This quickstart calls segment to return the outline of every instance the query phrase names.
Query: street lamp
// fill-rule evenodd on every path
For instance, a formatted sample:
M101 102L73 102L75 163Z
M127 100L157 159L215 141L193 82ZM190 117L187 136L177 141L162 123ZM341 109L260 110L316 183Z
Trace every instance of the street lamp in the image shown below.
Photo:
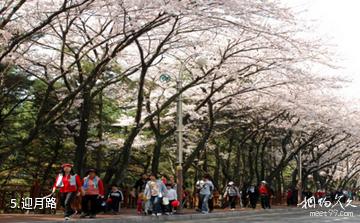
M197 199L195 199L197 194L197 189L196 184L198 180L198 167L199 161L196 157L193 162L195 167L195 178L193 190L193 196L194 200L193 200L192 205L193 209L195 207L197 207Z
M183 187L183 171L182 167L183 161L183 117L182 100L183 102L182 96L182 92L183 72L187 63L194 57L197 57L196 63L201 67L205 66L206 62L206 59L198 57L199 55L200 54L196 53L189 56L183 61L181 62L181 66L178 74L177 83L177 92L178 96L177 103L177 149L178 152L177 159L178 160L176 169L177 181L177 188L178 198L180 202L181 205L182 203ZM181 206L180 204L180 208L181 210Z
M182 97L182 92L183 72L187 63L193 58L196 57L196 64L200 67L206 66L207 61L205 57L199 57L199 53L194 53L186 58L185 60L181 61L181 66L178 74L177 81L177 85L176 87L178 96L177 101L177 117L176 121L177 129L176 131L177 135L177 165L176 169L177 183L177 188L178 200L182 205L183 185L183 173L182 169L183 159L183 120ZM160 77L160 82L169 82L171 79L170 75L166 74L162 74ZM179 210L182 207L180 206Z
M298 202L301 202L302 198L302 151L300 147L298 154L298 164L299 172L298 189ZM295 146L297 147L300 146L300 143L297 139L295 142Z

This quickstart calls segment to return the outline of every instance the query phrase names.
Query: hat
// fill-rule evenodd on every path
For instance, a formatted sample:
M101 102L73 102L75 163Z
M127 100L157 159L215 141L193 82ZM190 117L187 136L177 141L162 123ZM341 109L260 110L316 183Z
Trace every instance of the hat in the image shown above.
M61 168L70 167L71 167L72 169L73 165L69 163L65 163L61 165Z
M234 185L234 183L235 182L231 181L227 184L230 186Z
M86 172L86 176L87 175L91 172L93 172L97 174L97 170L93 168L90 169L89 168Z
M261 183L266 184L268 183L264 180L262 181L261 182Z

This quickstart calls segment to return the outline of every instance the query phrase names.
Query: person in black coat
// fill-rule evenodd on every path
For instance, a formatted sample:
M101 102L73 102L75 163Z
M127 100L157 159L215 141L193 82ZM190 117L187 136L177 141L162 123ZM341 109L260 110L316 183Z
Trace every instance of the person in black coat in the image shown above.
M116 214L119 212L121 203L124 199L123 194L118 188L117 185L112 185L111 191L109 192L108 197L108 203L110 211L114 214Z
M254 210L256 207L256 206L258 199L259 194L258 193L258 188L253 184L251 184L247 189L247 191L246 192L249 198L250 204L250 205Z

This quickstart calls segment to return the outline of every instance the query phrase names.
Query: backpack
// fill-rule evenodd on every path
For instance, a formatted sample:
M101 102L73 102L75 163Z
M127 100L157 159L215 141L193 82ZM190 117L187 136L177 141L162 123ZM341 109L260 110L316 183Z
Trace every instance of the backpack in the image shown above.
M235 187L231 186L232 187L228 187L228 195L231 196L237 196L238 195L237 191Z

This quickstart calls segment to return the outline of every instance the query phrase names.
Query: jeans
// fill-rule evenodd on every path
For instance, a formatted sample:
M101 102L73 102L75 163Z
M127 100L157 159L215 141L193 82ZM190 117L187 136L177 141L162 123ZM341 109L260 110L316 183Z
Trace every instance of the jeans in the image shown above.
M111 197L112 201L110 205L109 204L111 211L115 212L119 212L120 210L120 205L121 207L120 203L121 199L118 197Z
M256 205L258 198L256 194L249 194L250 204L253 209L257 208L256 207Z
M97 200L98 195L86 195L82 197L82 212L86 214L95 215L97 215L96 214L98 210L98 198ZM89 207L89 201L90 203L90 210Z
M231 209L235 209L236 206L237 196L229 196L229 201Z
M76 195L76 192L64 192L66 193L61 193L60 197L60 201L61 205L64 209L64 216L67 217L68 217L75 213L75 212L71 207L71 203L74 199Z
M157 196L151 196L150 203L151 201L152 209L152 213L157 214L157 213L161 213L161 203L162 199Z
M200 194L201 204L202 204L201 207L201 211L204 212L208 213L209 211L208 201L210 196L209 194L206 195Z
M269 196L267 195L261 195L261 204L263 209L270 208Z

